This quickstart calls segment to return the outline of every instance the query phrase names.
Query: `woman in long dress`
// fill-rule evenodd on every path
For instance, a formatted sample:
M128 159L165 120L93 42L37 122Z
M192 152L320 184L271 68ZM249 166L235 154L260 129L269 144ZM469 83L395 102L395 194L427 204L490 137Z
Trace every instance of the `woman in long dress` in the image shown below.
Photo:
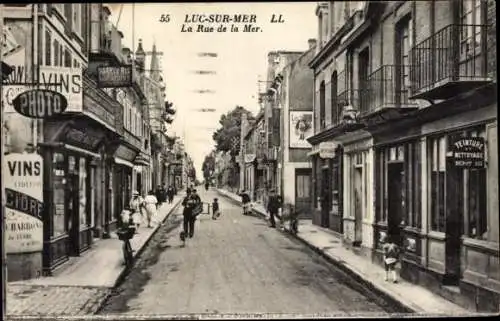
M141 212L143 205L144 200L142 198L136 190L132 194L132 198L129 204L130 209L132 213L132 219L133 223L136 227L136 232L137 234L141 221Z
M146 213L147 217L148 227L152 227L151 222L153 217L156 217L157 211L157 206L158 200L156 196L154 195L154 191L151 190L145 198L144 201Z

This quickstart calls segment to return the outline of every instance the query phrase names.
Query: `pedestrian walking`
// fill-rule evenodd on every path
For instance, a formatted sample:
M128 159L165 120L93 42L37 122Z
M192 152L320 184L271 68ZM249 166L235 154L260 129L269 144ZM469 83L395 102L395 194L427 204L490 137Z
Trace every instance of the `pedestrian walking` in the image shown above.
M246 215L250 213L250 205L251 201L250 197L246 191L247 190L243 190L239 195L242 197L243 211L243 215Z
M168 203L171 204L172 204L175 193L175 191L173 187L173 186L170 185L167 190L166 194L167 194Z
M148 194L144 199L144 202L147 219L148 228L152 227L151 223L153 218L157 217L157 205L158 201L156 196L155 196L153 191L151 189Z
M184 218L183 223L183 233L181 233L181 239L187 236L191 239L194 235L194 229L196 217L199 213L199 209L202 204L201 200L197 193L195 189L191 189L187 192L187 196L184 199L182 203L184 207L183 214Z
M398 245L394 241L394 237L390 236L384 236L381 241L385 243L383 246L385 273L385 281L389 281L389 274L393 275L392 276L392 281L397 284L398 281L398 277L396 269L396 264L398 263L400 250Z
M142 218L142 210L144 206L144 201L143 199L137 191L133 191L132 196L132 197L129 203L129 207L131 212L132 221L136 228L136 233L138 233L138 229L140 226Z
M212 205L212 219L214 220L220 217L220 210L218 200L218 198L214 198Z
M267 206L267 210L270 216L270 219L271 227L275 228L276 226L275 217L278 213L280 208L282 207L282 203L281 196L280 196L276 194L274 189L271 189L269 198Z
M158 202L157 205L158 208L161 207L162 204L164 200L163 199L163 193L161 185L157 185L157 187L155 193L156 198Z

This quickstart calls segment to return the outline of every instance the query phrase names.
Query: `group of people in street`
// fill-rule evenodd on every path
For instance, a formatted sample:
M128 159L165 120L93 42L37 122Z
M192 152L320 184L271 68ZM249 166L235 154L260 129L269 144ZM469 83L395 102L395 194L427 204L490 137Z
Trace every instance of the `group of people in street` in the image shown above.
M133 191L131 198L127 206L123 210L121 214L121 223L125 226L135 226L135 233L137 233L142 222L146 222L149 229L153 227L152 223L157 215L158 210L164 202L168 201L170 205L173 201L173 199L177 192L174 186L170 186L167 188L158 185L156 191L150 190L145 197L142 197L138 191Z
M269 192L269 196L267 204L266 209L269 215L270 227L275 228L276 226L276 222L275 217L277 217L280 209L283 205L283 201L281 196L277 194L275 190L271 189ZM248 215L252 212L251 205L251 200L250 196L246 190L244 190L238 195L242 197L243 215Z
M178 193L175 187L171 185L170 185L167 189L165 185L162 186L158 185L156 190L155 195L158 201L158 206L161 206L164 202L168 202L170 205L173 201L174 196Z

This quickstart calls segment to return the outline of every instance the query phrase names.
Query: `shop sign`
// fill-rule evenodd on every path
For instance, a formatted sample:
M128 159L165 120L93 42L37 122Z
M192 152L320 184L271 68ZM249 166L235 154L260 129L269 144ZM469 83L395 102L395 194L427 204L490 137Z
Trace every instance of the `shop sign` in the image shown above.
M50 118L63 113L66 109L68 104L66 98L61 94L52 90L42 89L35 89L22 92L13 99L12 103L15 110L22 115L31 118Z
M43 206L43 159L39 154L13 153L4 156L2 172L5 185L5 197L6 201L5 212L6 251L8 254L15 253L22 253L42 251L43 247L43 220L42 216Z
M70 128L66 133L64 140L65 142L91 150L95 150L103 137L94 131L88 128L84 131L76 128Z
M97 68L98 74L98 78L97 80L98 88L109 88L130 87L132 84L132 66L101 66Z
M83 90L82 69L80 68L59 67L49 66L40 66L39 82L41 88L54 90L66 97L68 106L66 112L82 112L83 108Z
M336 143L332 142L321 142L319 145L319 156L324 159L328 159L336 157L335 156L335 151L338 145Z
M484 168L485 150L485 145L484 138L480 137L462 137L454 141L453 147L453 159L455 167L466 168Z

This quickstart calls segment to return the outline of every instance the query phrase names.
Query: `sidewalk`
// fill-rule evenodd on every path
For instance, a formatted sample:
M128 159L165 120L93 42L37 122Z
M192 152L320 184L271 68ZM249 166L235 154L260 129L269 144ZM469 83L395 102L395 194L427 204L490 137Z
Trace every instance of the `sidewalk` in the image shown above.
M435 315L451 316L462 315L468 315L476 313L465 309L420 286L414 284L401 279L399 283L385 282L384 277L385 273L383 267L371 262L366 258L357 255L353 252L343 247L341 238L326 229L312 224L312 220L301 220L299 223L298 233L296 237L327 259L350 274L357 279L365 283L380 293L400 303L408 309L417 313L427 313ZM219 193L237 202L240 202L241 197L233 193L223 190L218 190ZM267 218L266 212L263 206L259 204L252 206L255 213Z
M124 274L125 268L123 263L122 242L115 233L111 233L111 238L98 240L91 248L80 257L72 258L62 270L54 276L44 277L23 281L8 282L7 287L7 315L13 315L58 315L62 314L83 315L95 312L110 290L117 284ZM183 193L179 192L172 204L163 204L159 210L152 229L142 224L138 232L131 240L134 258L141 253L153 235L160 226L159 222L164 222L180 203Z

